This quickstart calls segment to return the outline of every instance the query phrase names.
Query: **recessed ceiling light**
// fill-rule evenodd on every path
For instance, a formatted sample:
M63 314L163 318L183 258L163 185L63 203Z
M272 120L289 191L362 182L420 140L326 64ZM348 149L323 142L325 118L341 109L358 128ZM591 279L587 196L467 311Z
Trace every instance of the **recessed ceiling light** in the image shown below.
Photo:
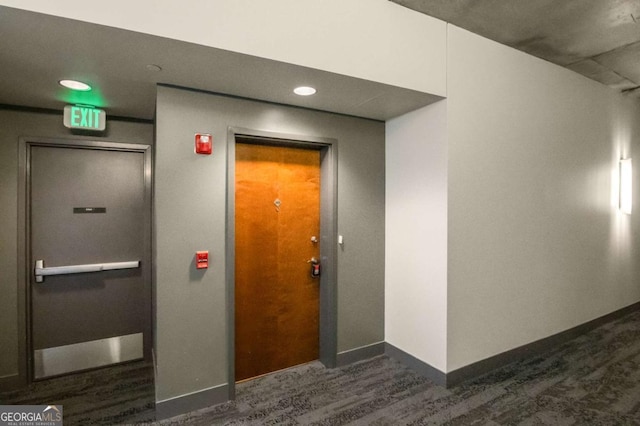
M147 70L151 72L158 72L162 71L162 69L159 65L153 64L147 64L146 67Z
M316 89L312 87L305 86L301 86L294 89L294 93L301 96L308 96L312 95L316 93Z
M92 87L85 83L79 81L73 80L61 80L60 79L59 84L70 89L78 91L90 91Z

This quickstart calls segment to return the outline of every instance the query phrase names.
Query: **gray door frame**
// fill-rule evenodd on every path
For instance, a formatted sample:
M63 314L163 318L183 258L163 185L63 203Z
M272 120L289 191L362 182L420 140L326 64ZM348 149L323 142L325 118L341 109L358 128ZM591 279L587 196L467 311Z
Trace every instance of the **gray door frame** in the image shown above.
M321 192L320 197L320 255L322 267L320 282L319 360L330 369L337 365L337 193L338 149L337 139L263 131L229 126L227 138L227 161L226 262L227 333L228 355L228 371L229 399L235 399L235 153L236 139L250 140L250 143L315 149L320 151Z
M148 262L143 269L143 280L150 283L149 303L151 304L150 332L144 342L145 347L152 348L155 319L151 261L152 197L152 165L151 146L143 144L133 144L82 138L56 138L23 137L19 138L18 160L19 176L18 185L18 290L18 320L19 379L21 383L26 384L33 381L33 353L31 343L31 333L30 284L33 279L33 268L30 264L31 240L30 217L30 196L28 192L30 187L30 151L33 146L133 152L142 153L144 157L144 190L145 194L144 259Z

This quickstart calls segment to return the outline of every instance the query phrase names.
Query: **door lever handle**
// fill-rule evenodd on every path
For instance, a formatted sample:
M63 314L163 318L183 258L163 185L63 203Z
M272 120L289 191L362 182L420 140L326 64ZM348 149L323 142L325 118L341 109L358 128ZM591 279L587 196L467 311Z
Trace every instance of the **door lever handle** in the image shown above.
M306 262L311 264L311 277L314 278L318 278L320 275L320 264L318 260L314 257L311 258L311 259Z

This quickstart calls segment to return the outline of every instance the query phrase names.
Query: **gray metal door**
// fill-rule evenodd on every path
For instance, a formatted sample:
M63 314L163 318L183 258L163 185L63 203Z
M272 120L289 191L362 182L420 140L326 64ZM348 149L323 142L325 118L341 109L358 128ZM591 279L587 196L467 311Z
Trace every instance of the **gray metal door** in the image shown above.
M31 145L29 151L29 190L31 273L31 347L33 351L33 373L35 379L141 358L149 355L151 343L151 299L149 253L149 219L150 201L145 152L55 145Z

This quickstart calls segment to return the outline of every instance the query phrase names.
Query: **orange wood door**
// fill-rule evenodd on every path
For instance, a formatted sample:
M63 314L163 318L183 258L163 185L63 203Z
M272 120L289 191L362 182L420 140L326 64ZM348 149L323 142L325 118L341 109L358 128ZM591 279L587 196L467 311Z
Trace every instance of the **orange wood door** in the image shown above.
M319 244L311 241L312 236L319 238L320 194L320 151L306 149L236 143L235 200L235 358L236 380L242 380L318 359L319 343L319 279L311 277L309 260L313 257L319 259Z

